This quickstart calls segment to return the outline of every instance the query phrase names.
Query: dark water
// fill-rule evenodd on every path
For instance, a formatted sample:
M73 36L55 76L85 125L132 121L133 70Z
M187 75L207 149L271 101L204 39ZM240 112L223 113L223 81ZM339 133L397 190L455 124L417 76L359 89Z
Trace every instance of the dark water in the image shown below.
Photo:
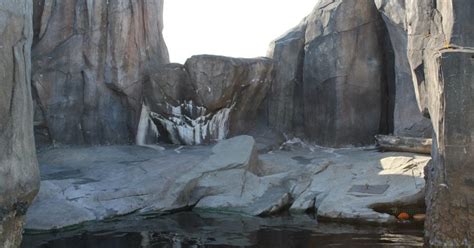
M143 219L137 216L130 216L100 223L88 224L74 230L40 234L29 231L25 234L22 247L27 248L80 248L84 247L99 248L152 247L260 247L267 247L271 248L288 247L421 247L423 243L423 231L420 227L408 226L388 227L366 226L359 226L331 223L320 223L308 216L261 218L227 214L185 212L177 214Z

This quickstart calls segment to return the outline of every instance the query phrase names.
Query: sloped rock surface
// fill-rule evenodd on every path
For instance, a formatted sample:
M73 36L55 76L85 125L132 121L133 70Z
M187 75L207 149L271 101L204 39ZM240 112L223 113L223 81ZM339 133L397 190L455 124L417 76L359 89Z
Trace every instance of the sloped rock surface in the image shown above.
M31 20L33 11L31 1L27 0L16 1L12 0L0 1L0 117L0 247L18 247L21 242L22 229L24 217L27 209L37 192L39 185L39 179L33 133L33 107L31 94L30 77L31 66L30 57L31 46L33 35Z
M129 143L135 137L141 107L142 91L142 84L149 69L168 62L168 53L161 33L163 26L163 0L139 1L120 0L100 1L72 0L73 1L42 0L34 2L34 32L32 85L38 111L36 123L38 140L48 140L53 143L66 144L100 144Z
M394 217L371 210L371 204L399 202L410 203L421 198L424 184L423 168L430 158L406 153L381 153L356 149L331 150L314 147L305 147L294 150L278 150L258 156L254 140L249 136L238 136L221 142L214 146L196 146L175 149L171 147L161 151L135 146L119 146L84 148L55 149L41 153L39 157L43 179L39 195L27 214L27 229L48 229L65 227L85 221L103 219L134 212L145 214L159 214L193 208L233 212L258 216L272 215L289 209L295 213L317 208L317 216L384 223L395 221ZM384 192L351 192L352 186L365 185L384 185Z
M160 140L178 144L192 145L209 143L249 131L256 124L258 109L267 94L272 79L273 67L272 61L266 58L244 59L207 55L192 56L184 65L174 64L164 66L156 71L145 84L144 111L142 112L137 139L137 144L143 144L155 140Z

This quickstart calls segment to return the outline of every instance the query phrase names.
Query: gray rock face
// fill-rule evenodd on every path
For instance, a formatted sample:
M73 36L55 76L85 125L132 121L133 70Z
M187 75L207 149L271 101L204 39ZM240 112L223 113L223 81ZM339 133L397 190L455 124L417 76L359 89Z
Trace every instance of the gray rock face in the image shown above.
M387 21L391 23L402 23L406 14L407 56L418 102L420 107L425 115L430 116L434 130L433 147L433 161L427 172L427 195L426 199L427 209L426 236L431 246L468 246L472 244L474 231L469 223L473 221L473 214L469 207L473 202L471 181L472 169L472 146L470 138L473 132L472 119L472 101L473 63L474 28L472 24L472 12L474 8L474 1L429 1L377 1L383 10Z
M286 34L271 43L268 56L274 59L275 67L275 74L268 97L268 120L270 125L274 128L288 135L295 134L300 135L304 135L303 102L303 63L305 54L304 50L305 42L306 21L303 21L300 25L291 30Z
M151 75L150 79L145 85L144 104L137 137L137 144L146 144L160 139L176 144L182 144L191 145L208 143L248 131L256 122L258 108L267 94L272 79L273 65L272 61L266 58L246 59L241 59L218 56L201 55L191 57L184 65L174 64L164 66Z
M430 121L421 114L416 100L415 91L413 86L412 73L407 55L408 53L407 13L405 11L406 4L404 0L376 0L375 2L385 22L393 49L395 56L395 62L394 66L395 72L395 103L393 116L394 128L393 133L398 136L421 137L431 137L432 129Z
M423 168L431 158L407 153L382 153L357 149L325 149L303 145L300 149L288 147L258 156L255 142L251 136L239 136L219 142L216 146L189 146L182 148L168 147L160 151L136 146L118 146L54 149L38 154L42 173L41 191L27 214L27 228L45 230L69 226L86 221L103 219L134 212L145 214L159 214L193 208L207 210L228 211L257 216L271 215L288 209L296 213L317 209L317 216L338 219L390 223L396 221L393 216L376 212L372 208L375 204L412 203L421 199L424 185ZM360 190L360 185L369 187L370 191Z
M431 116L433 123L439 123L435 132L436 137L433 149L433 162L428 170L427 195L426 201L428 218L426 224L427 230L426 234L431 246L468 246L474 244L474 228L472 224L474 220L474 211L471 206L474 202L474 181L473 177L474 173L473 163L474 159L474 145L471 139L474 134L474 91L472 85L474 81L474 49L463 50L457 50L440 52L436 60L439 78L436 82L429 82L432 87L443 90L429 96L430 100L436 106L430 106L430 112L438 111Z
M361 1L322 1L313 14L309 16L306 32L306 40L303 78L304 116L305 132L308 137L325 146L360 145L373 143L373 136L379 132L383 107L382 102L384 82L383 77L384 68L382 23L372 0L363 0Z
M418 110L407 53L407 32L406 15L404 11L405 2L397 0L375 1L377 5L370 1L323 1L296 27L272 43L268 53L275 61L275 76L268 99L268 123L274 128L288 135L307 138L319 144L327 146L361 145L373 142L372 134L379 132L392 132L396 135L404 136L431 137L431 124ZM389 60L392 47L395 56L393 65ZM385 26L377 10L376 6L381 11ZM391 77L396 78L392 86ZM389 73L393 70L395 75Z
M474 215L469 206L474 202L472 194L472 177L473 145L470 138L474 129L472 118L473 106L472 82L474 81L474 66L473 62L474 52L474 29L471 16L474 5L473 1L445 1L436 6L430 5L425 5L425 11L432 11L433 19L424 23L425 20L418 20L414 26L426 26L430 27L431 36L427 37L415 36L412 42L414 47L423 41L425 48L425 52L415 51L410 55L411 66L415 69L417 82L420 106L430 114L434 129L433 162L428 174L427 209L429 220L426 224L426 235L431 245L464 246L471 245L474 241L474 230L471 224L474 219Z
M384 34L383 25L373 1L366 0L362 1L322 1L300 25L281 38L272 43L270 54L276 61L276 76L269 99L269 124L283 132L296 133L304 133L305 137L321 145L336 147L350 145L362 145L372 143L374 135L380 131L381 124L384 120L383 111L386 111L384 90L386 86L383 48L384 44Z
M40 134L46 134L51 142L66 144L95 144L126 143L132 141L136 134L142 99L142 84L149 68L155 68L161 64L168 62L168 55L161 31L163 27L163 0L140 1L117 0L99 1L74 0L70 1L43 0L34 2L34 16L33 73L32 77L33 89L38 111L36 122Z
M24 216L28 207L38 191L39 183L39 178L33 134L33 108L30 83L31 62L30 55L33 32L31 23L33 10L31 0L5 0L0 2L0 111L0 238L0 247L18 247L21 242L22 229Z

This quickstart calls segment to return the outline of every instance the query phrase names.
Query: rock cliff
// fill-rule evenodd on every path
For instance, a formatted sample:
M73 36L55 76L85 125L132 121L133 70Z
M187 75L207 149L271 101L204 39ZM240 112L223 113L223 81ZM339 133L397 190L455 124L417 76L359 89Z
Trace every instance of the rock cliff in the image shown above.
M473 180L474 92L472 88L474 64L474 28L472 16L474 1L468 0L321 0L312 12L297 26L273 42L268 55L272 58L241 59L207 55L193 56L184 65L169 64L168 53L162 35L163 0L112 0L108 1L78 0L63 1L57 0L20 1L2 0L0 4L0 115L0 146L0 245L18 246L24 213L38 190L38 180L32 124L34 124L37 144L96 144L137 143L144 146L159 141L188 145L204 144L247 132L256 125L258 115L265 113L268 126L290 136L298 136L323 146L340 147L372 144L374 134L391 132L404 136L433 136L433 160L427 170L427 207L426 236L432 246L467 246L474 242ZM231 146L215 163L214 151L199 155L202 171L193 171L186 159L197 157L181 157L184 165L176 171L175 164L179 150L166 151L169 170L182 180L181 189L173 191L166 206L157 200L154 177L160 177L161 170L149 176L149 192L154 198L145 204L134 186L119 197L131 197L135 208L126 208L99 192L93 192L109 202L116 213L126 213L147 206L160 211L170 206L216 208L228 204L213 194L223 188L233 197L242 194L244 187L259 185L266 177L272 198L249 191L247 202L232 198L235 207L251 214L268 214L291 205L301 210L316 205L322 216L334 218L343 212L346 219L356 218L349 210L353 207L338 203L353 197L345 188L342 198L327 198L319 189L332 190L328 182L344 181L353 173L365 174L342 160L338 166L325 167L325 163L310 165L304 162L315 160L299 155L294 158L307 164L298 174L290 173L279 179L271 173L281 167L279 154L262 155L263 164L256 161L253 140L244 147ZM273 188L273 185L293 186L285 180L307 182L306 194L289 194L287 188ZM80 210L84 221L111 215L109 209L96 208L90 211ZM71 207L68 196L42 190L42 200L52 199ZM222 185L200 175L223 165ZM318 170L309 178L305 172L320 165L334 176L321 184ZM375 214L363 200L356 202L367 218L387 220L388 216ZM233 148L248 151L249 161L241 161ZM365 168L376 175L383 172L376 167L381 157L371 166ZM111 171L118 174L117 182L127 181L127 173ZM94 199L85 198L85 205L97 207ZM188 170L192 177L180 177L179 170ZM110 189L106 178L99 178L105 190ZM400 159L396 172L409 163ZM339 168L349 172L341 180ZM59 189L51 182L46 183L54 189ZM328 158L332 150L323 150ZM395 183L406 183L401 179L394 179ZM416 182L414 195L420 191ZM358 162L367 164L365 156ZM350 163L357 158L349 156Z
M474 1L464 0L433 1L429 0L416 1L385 0L376 1L384 16L388 26L393 25L399 26L400 33L392 36L392 40L402 37L408 37L402 42L393 42L406 49L407 53L398 54L402 59L408 61L419 106L425 115L430 117L433 125L433 161L427 169L427 189L426 201L428 218L426 224L426 237L431 246L448 246L455 247L472 245L474 229L470 223L474 222L473 211L469 206L474 203L472 192L473 159L474 149L471 138L474 128L472 117L473 107L473 93L472 88L474 64L474 29L472 15L474 8Z
M373 136L380 131L386 109L385 95L386 81L385 77L384 38L383 23L372 0L354 1L341 1L321 1L309 16L305 18L301 24L282 37L273 42L269 54L276 62L276 75L269 98L269 121L271 125L284 132L303 134L305 138L315 141L319 145L336 147L350 145L364 145L373 143Z
M30 83L30 73L31 67L30 54L33 35L32 22L32 2L28 0L1 0L0 6L0 117L0 247L19 247L21 240L23 221L28 207L37 193L39 186L39 172L37 166L36 154L33 135L33 108Z
M275 60L275 76L269 96L268 119L271 126L282 132L306 138L325 146L361 145L373 143L373 134L383 132L392 132L396 135L424 137L431 135L431 126L428 119L424 118L419 112L411 79L411 73L406 54L406 33L402 30L404 23L385 25L373 1L321 1L312 12L296 27L272 43L268 55ZM395 13L404 15L401 9Z
M140 0L136 1L124 0L103 1L77 0L66 1L52 0L34 1L34 39L32 55L33 68L32 83L36 106L36 114L35 123L38 140L62 144L94 144L127 143L133 141L136 133L142 100L142 84L149 71L169 61L168 54L162 35L163 21L163 0Z

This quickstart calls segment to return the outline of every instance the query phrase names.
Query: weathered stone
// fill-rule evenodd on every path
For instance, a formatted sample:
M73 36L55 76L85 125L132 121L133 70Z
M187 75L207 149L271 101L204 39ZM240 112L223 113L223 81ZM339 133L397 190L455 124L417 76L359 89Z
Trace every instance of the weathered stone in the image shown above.
M176 144L182 144L191 145L208 143L247 132L256 123L258 110L269 89L272 76L273 62L268 58L243 59L206 55L192 56L184 65L173 64L165 66L157 70L146 84L145 89L144 109L141 117L137 139L138 144L149 143L158 140L166 141Z
M382 102L384 84L383 79L384 64L383 51L383 36L382 23L374 4L372 0L352 1L343 1L322 1L313 14L309 16L306 32L306 39L304 67L303 73L304 111L305 134L319 144L327 146L362 145L373 143L373 136L379 132L383 107Z
M423 113L431 118L434 131L432 156L433 162L427 172L427 194L426 199L427 209L426 236L430 246L468 246L472 244L474 231L468 223L472 222L473 214L468 207L473 201L469 187L470 164L472 160L472 146L470 138L473 128L471 124L472 100L473 64L472 60L474 39L474 28L472 24L472 11L474 7L474 2L466 0L433 1L429 0L415 1L377 1L385 15L386 21L393 23L404 23L407 37L407 56L418 102ZM392 40L397 37L393 35Z
M268 121L270 126L288 135L296 134L303 135L304 131L303 114L303 100L302 96L303 85L302 83L305 39L306 19L300 25L291 30L286 34L271 43L268 56L274 59L275 66L274 73L275 75L268 96Z
M474 222L474 211L471 207L474 203L473 186L472 182L474 173L473 165L474 157L474 145L471 138L474 134L474 90L472 86L474 79L474 50L447 51L441 52L435 63L438 65L438 72L439 78L437 82L429 82L438 86L432 86L443 90L437 94L430 95L430 101L438 99L437 110L433 105L429 112L438 111L431 116L433 123L438 123L435 133L433 156L433 162L428 172L428 182L426 203L428 208L427 210L426 235L429 240L429 244L435 246L470 246L474 241L474 227L470 224Z
M407 15L405 11L405 0L376 0L375 2L381 14L387 28L389 37L395 56L394 71L395 75L395 96L393 118L394 135L400 136L417 137L431 137L432 129L429 119L424 117L418 108L412 78L412 74L407 54L408 45L407 20Z
M95 144L126 143L132 141L137 129L142 99L142 83L149 68L155 68L168 61L168 54L162 35L163 0L139 1L117 0L99 1L74 0L70 1L43 0L34 2L34 18L35 41L33 47L33 73L32 80L36 102L43 115L43 119L37 121L37 126L46 127L52 143L73 144Z
M31 46L33 35L32 22L32 0L1 0L0 5L0 116L0 247L18 247L21 242L22 229L24 216L28 207L38 191L39 179L33 133L33 108L30 83L31 61Z
M197 209L238 212L248 215L261 216L276 214L282 211L302 212L317 209L317 216L337 219L391 223L396 219L391 215L377 212L372 209L373 204L409 204L421 199L424 185L423 169L430 157L404 153L382 153L357 149L325 149L306 145L290 151L277 150L258 156L255 141L249 136L240 136L219 142L216 146L189 146L180 148L172 147L158 151L136 146L116 146L54 149L40 153L39 158L42 175L42 186L38 197L28 212L27 219L27 229L50 229L64 227L91 220L98 220L134 212L145 214L160 214L184 210ZM384 192L351 192L354 185L367 185L372 189L372 185L384 185Z
M372 0L354 1L339 1L321 1L309 16L298 26L272 43L269 54L276 62L275 77L268 99L268 119L271 126L282 132L306 138L320 145L336 147L352 145L364 145L374 143L373 135L386 130L387 112L386 90L387 84L384 50L385 34L383 23Z

